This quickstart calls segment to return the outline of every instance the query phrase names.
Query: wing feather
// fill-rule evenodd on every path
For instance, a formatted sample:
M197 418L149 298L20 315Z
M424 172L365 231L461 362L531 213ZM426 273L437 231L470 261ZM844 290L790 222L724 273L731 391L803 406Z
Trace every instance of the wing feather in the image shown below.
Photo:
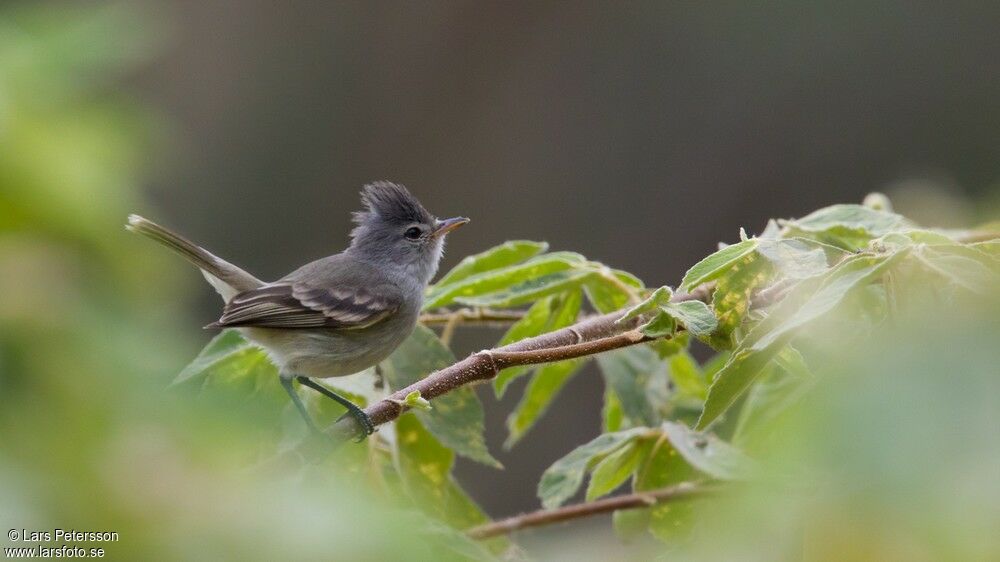
M370 326L384 319L399 308L400 300L391 287L359 288L341 286L329 288L317 287L302 283L270 285L237 294L227 304L220 319L210 327L251 326L277 328L313 328L324 327L346 329L358 329Z

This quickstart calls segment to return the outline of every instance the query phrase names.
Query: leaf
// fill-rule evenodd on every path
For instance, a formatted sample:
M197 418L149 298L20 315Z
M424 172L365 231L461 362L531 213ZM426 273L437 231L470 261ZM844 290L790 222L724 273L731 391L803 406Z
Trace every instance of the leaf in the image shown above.
M681 424L668 421L663 423L663 430L676 451L681 454L690 465L702 472L718 479L725 480L746 479L753 469L751 460L737 448L719 439L711 434L698 433Z
M464 529L486 522L488 518L453 479L451 471L454 460L454 453L435 439L413 413L406 413L398 418L395 427L396 431L397 461L404 488L417 507L426 513L455 528Z
M697 474L686 461L672 446L663 434L659 440L646 439L639 445L643 450L643 459L633 479L633 491L639 492L659 489L690 480ZM628 527L648 528L653 535L662 540L669 540L685 526L690 514L687 502L669 502L659 504L647 509L624 511L619 511L614 514L615 527L619 532L628 531Z
M428 536L422 542L431 549L431 560L452 560L490 562L495 562L500 560L484 547L484 542L474 540L461 530L449 526L425 520L416 520L412 523L423 531L424 529ZM509 546L509 541L502 538L492 538L485 544L499 543L498 547L491 548L495 553L504 553ZM416 560L423 559L418 553L411 552L409 557Z
M638 466L639 462L643 457L643 449L637 445L634 440L621 447L616 451L607 456L596 465L591 475L586 494L586 500L591 501L607 494L615 490L629 478Z
M558 302L554 296L550 296L538 300L531 306L522 318L512 325L498 343L498 348L531 337L537 336L544 332L552 314L552 309ZM526 365L522 366L509 367L500 371L493 381L494 392L497 398L501 398L512 381L530 371L533 366Z
M236 329L227 329L216 335L202 350L195 359L184 368L173 381L172 385L179 385L194 379L206 377L208 370L231 354L251 346Z
M690 334L687 332L678 332L668 339L660 339L648 343L647 346L654 350L660 358L664 359L669 357L676 353L687 350L690 344Z
M545 508L556 508L574 495L581 485L586 471L606 456L648 430L644 428L635 428L615 433L606 433L575 449L546 469L541 478L538 489L538 496Z
M668 303L660 307L663 312L669 315L681 324L693 335L697 337L706 337L714 331L718 324L717 318L704 302L695 300L676 303Z
M697 363L687 350L673 354L668 360L669 370L669 376L679 392L683 395L703 401L707 395L708 387L706 380Z
M507 418L508 437L504 444L505 448L509 449L518 442L546 411L558 393L573 375L577 373L585 361L580 359L573 359L544 365L536 371L528 385L520 401L512 413Z
M572 289L578 287L594 274L590 271L577 270L573 271L562 271L527 280L510 287L506 290L473 297L456 297L454 301L470 306L476 306L500 308L512 307L534 301L540 298Z
M595 310L603 314L619 310L627 305L632 297L630 293L624 290L621 284L613 282L605 275L596 275L585 283L584 288L588 298ZM623 284L634 288L638 291L644 287L642 281L629 273L619 270L613 270L609 272Z
M708 342L717 349L730 349L733 345L733 333L742 323L750 308L750 298L755 290L768 282L772 275L773 269L768 261L761 258L755 254L747 254L732 266L729 272L717 281L712 303L717 318L718 326Z
M419 390L415 390L407 394L403 402L403 406L421 410L428 410L432 409L430 402L423 398Z
M981 251L994 259L1000 260L1000 239L996 239L992 240L979 242L969 245L972 248Z
M788 238L790 239L766 240L760 241L757 250L758 254L770 261L781 277L789 279L803 279L824 273L829 267L827 263L826 252L821 248L817 247L815 242L799 238Z
M481 403L471 387L463 387L433 399L433 410L416 412L417 416L427 429L443 444L463 456L489 466L500 468L500 463L490 455L484 440L484 415ZM451 352L430 329L418 325L412 334L381 366L390 388L397 390L408 386L433 372L453 364L455 359Z
M677 323L673 316L660 309L658 313L647 322L639 327L642 334L651 338L663 338L675 334L677 329Z
M701 284L717 279L743 258L755 251L758 244L758 240L752 239L728 246L704 258L687 271L679 288L689 291Z
M837 204L818 210L800 219L788 221L782 221L782 225L799 232L810 234L819 239L837 246L849 249L858 249L864 247L868 240L883 236L894 230L907 226L907 221L899 214L867 208L861 205L845 204Z
M662 304L669 303L672 296L672 290L667 286L663 286L658 288L644 300L626 311L616 322L619 323L632 319L655 310Z
M1000 262L995 262L986 254L975 249L957 245L937 245L933 246L921 245L913 254L925 268L939 275L951 283L970 291L984 295L994 294L1000 283Z
M550 274L583 266L587 262L581 255L569 252L554 252L534 257L522 263L474 274L444 286L436 286L431 289L423 305L425 311L450 304L460 297L470 298L475 296L498 292L520 283Z
M796 285L765 319L756 325L734 351L726 365L719 372L710 388L705 407L696 428L703 429L727 410L753 382L764 366L802 327L832 310L838 304L853 290L879 277L908 252L904 249L889 255L859 255L844 261L824 275L803 281Z
M817 210L802 218L786 222L795 228L808 232L820 232L840 228L848 229L863 232L872 237L880 237L901 226L906 222L902 216L894 213L865 207L861 205L851 204L837 204Z
M776 361L773 365L766 368L750 391L741 409L733 439L734 443L746 447L754 433L766 432L770 423L777 419L787 410L802 399L814 385L814 379L803 377L801 373L789 372L789 362ZM801 357L792 347L788 346L779 354L779 358L788 352ZM794 365L792 369L799 369Z
M447 273L434 285L437 288L463 280L473 275L517 264L544 252L548 250L548 244L543 242L516 240L506 242L480 253L468 256Z
M606 388L604 394L604 400L602 410L602 427L604 432L613 432L623 429L623 414L620 402L615 394L610 388Z
M563 295L558 299L554 296L543 299L545 303L536 310L538 303L530 309L527 314L522 320L526 324L519 326L520 321L512 327L500 342L501 346L529 337L527 332L535 332L529 335L534 336L553 331L573 324L577 319L582 303L582 293L578 290L573 290ZM535 367L530 365L512 367L502 370L494 380L493 387L497 397L502 397L510 383L517 378L531 371ZM507 339L517 337L512 342Z
M665 366L650 348L643 346L634 346L599 354L596 359L606 384L617 396L624 416L632 426L657 426L660 421L659 414L649 400L648 389L649 381L656 370L664 370Z

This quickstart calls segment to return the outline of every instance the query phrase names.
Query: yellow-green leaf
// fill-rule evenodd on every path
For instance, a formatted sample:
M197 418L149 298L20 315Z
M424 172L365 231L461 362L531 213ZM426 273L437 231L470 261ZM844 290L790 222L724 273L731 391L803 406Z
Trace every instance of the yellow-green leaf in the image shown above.
M502 291L512 286L550 274L583 266L586 262L585 258L579 254L568 252L553 252L532 258L522 263L474 274L452 283L431 288L423 305L425 311L450 304L460 297L468 298Z
M824 275L805 280L796 285L765 319L756 325L733 352L727 363L717 375L709 391L704 410L697 424L697 429L703 429L727 410L752 383L761 370L794 335L798 329L827 313L840 303L851 291L868 283L884 274L892 264L909 252L906 248L892 254L875 256L859 255L844 261Z
M514 410L507 418L508 437L504 444L504 448L511 448L523 437L545 412L562 388L584 363L583 359L573 359L544 365L534 373L520 401Z
M723 275L734 265L749 254L755 251L758 243L757 239L750 239L726 247L704 258L687 271L682 281L680 288L689 291L701 284L718 278Z
M643 457L643 449L633 441L623 446L613 453L607 456L595 466L591 475L586 494L586 500L591 501L612 492L627 480L637 468L640 461Z
M636 428L614 433L606 433L575 449L549 467L543 474L538 487L538 496L546 508L553 508L559 506L576 493L582 483L586 471L602 459L633 439L648 431L646 428Z
M576 288L593 275L593 271L575 270L573 271L561 271L530 279L519 283L501 291L469 297L455 297L455 301L470 306L476 306L500 308L512 307L532 302L540 298Z
M473 275L517 264L545 252L548 248L548 244L543 242L516 240L506 242L480 253L468 256L447 273L435 285L436 289L465 279Z

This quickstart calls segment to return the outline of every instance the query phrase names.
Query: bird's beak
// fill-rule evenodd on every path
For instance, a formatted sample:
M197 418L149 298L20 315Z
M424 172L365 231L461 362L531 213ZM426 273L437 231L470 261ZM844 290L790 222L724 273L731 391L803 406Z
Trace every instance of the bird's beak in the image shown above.
M438 237L458 228L470 222L470 219L463 217L456 217L437 221L435 230L433 232L433 236Z

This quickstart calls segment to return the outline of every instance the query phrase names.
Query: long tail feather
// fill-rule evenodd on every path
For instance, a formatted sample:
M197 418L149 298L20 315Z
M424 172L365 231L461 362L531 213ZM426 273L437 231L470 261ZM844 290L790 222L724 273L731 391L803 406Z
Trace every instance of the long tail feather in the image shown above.
M198 267L206 274L223 283L227 287L221 287L208 278L227 301L230 296L225 293L241 292L259 287L264 284L252 275L240 268L218 257L178 234L143 217L133 214L128 217L127 230L141 234L171 249Z

